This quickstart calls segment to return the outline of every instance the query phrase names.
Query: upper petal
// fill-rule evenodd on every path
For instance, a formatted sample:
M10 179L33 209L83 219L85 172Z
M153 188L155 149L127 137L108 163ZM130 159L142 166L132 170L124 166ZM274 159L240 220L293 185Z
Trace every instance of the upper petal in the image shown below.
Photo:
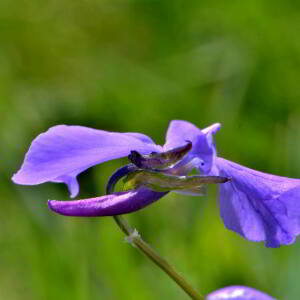
M133 191L121 192L117 192L112 194L99 197L81 200L71 201L63 201L49 200L48 205L51 210L57 213L68 216L80 216L85 217L106 216L110 216L124 214L136 211L156 201L165 195L167 193L161 192L157 192L144 188L140 188Z
M273 298L266 294L252 288L241 286L231 286L229 287L225 287L207 295L206 300L220 300L224 299L229 300L275 300L275 298Z
M80 126L75 126L59 125L51 128L46 132L39 135L32 143L25 157L22 167L12 178L15 183L29 185L39 184L50 181L57 182L63 182L67 184L73 198L78 193L79 188L76 177L79 173L94 165L110 160L126 156L130 153L131 150L136 150L144 154L154 151L160 152L161 147L154 144L151 139L144 135L135 133L120 133L103 131Z
M166 135L166 142L164 146L164 150L168 150L179 146L186 143L186 141L190 141L193 142L199 135L203 135L202 131L190 122L178 120L174 120L170 122Z
M266 246L271 247L277 247L283 244L289 244L293 243L300 232L300 180L272 175L253 170L218 157L216 159L216 166L219 171L219 175L230 177L231 181L221 185L220 190L220 208L221 216L226 226L230 229L238 233L247 239L254 241L265 241Z
M166 138L166 142L164 146L164 150L168 150L178 146L183 145L187 141L191 141L193 145L192 149L189 153L187 157L181 164L187 164L188 161L192 161L192 165L196 167L202 171L202 173L206 174L210 173L214 163L216 152L213 136L220 128L220 124L218 123L212 125L202 130L201 130L194 125L186 121L175 120L170 123L168 128Z

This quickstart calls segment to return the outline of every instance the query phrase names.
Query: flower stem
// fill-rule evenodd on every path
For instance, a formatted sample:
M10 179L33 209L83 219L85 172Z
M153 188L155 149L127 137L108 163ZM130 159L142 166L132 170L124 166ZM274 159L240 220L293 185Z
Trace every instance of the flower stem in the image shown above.
M127 221L121 216L114 216L114 219L121 230L129 237L129 241L135 246L139 249L153 262L160 268L174 281L193 299L198 300L204 300L204 297L197 292L169 263L157 253L154 249L141 238L139 234L135 234L135 230L131 228Z

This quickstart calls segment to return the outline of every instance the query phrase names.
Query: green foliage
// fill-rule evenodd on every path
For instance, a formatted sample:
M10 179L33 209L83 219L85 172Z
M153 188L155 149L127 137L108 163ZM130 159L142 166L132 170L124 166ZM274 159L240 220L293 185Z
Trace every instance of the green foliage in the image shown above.
M217 136L217 147L222 156L253 168L291 177L300 177L300 37L300 5L295 1L208 1L104 0L18 1L0 0L0 140L0 188L1 192L0 229L0 299L79 299L188 299L177 286L136 251L122 241L123 236L110 218L84 219L56 216L47 209L47 199L68 199L65 186L51 183L33 187L13 185L9 178L19 167L31 141L36 135L54 125L62 123L83 125L113 131L134 131L146 133L159 143L163 143L168 122L173 119L184 119L192 122L201 128L218 121L224 126ZM300 243L278 249L266 249L263 245L249 242L225 229L220 218L213 186L207 196L201 198L170 194L155 204L128 217L131 223L203 293L231 284L244 284L266 291L281 299L296 299L299 295L299 257ZM108 177L127 160L120 160L98 166L80 175L81 189L80 198L102 195Z

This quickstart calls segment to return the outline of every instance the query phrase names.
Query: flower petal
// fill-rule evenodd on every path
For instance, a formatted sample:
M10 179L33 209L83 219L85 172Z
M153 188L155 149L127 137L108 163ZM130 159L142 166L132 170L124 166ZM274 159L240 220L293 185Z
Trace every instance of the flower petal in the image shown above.
M276 299L268 295L252 288L241 286L229 286L231 287L226 287L218 290L206 296L205 300L220 300L224 299L229 300L274 300Z
M137 133L133 132L135 133L129 132L131 133L122 133L122 135L126 134L127 135L135 138L138 139L143 142L147 144L155 144L151 138L145 135L140 133Z
M218 157L216 159L216 166L219 171L218 175L231 177L231 181L221 185L220 190L220 206L221 216L226 227L238 233L247 239L254 241L265 241L266 247L278 247L283 244L285 245L293 243L300 232L300 180L281 177L260 172L250 169Z
M92 166L110 160L126 156L130 153L131 150L136 150L144 154L154 151L161 152L161 147L154 144L151 139L144 135L133 133L119 133L103 131L80 126L76 126L58 125L39 135L32 143L25 157L22 167L11 179L17 184L34 185L50 181L55 182L63 182L67 184L69 188L72 198L77 195L79 188L76 178L77 175Z
M201 130L194 125L188 122L184 121L175 120L170 123L167 133L166 138L166 143L164 146L164 151L183 145L188 141L192 142L193 146L191 151L188 154L186 158L182 161L181 165L186 165L188 161L191 161L191 165L199 169L202 173L207 174L211 172L216 154L215 143L214 145L213 136L220 128L220 124L218 123L212 125L202 130Z
M99 197L81 200L69 201L63 201L49 200L48 203L49 208L56 213L68 216L94 217L99 216L110 216L124 214L136 211L156 201L167 194L165 193L152 191L145 188L141 188L133 191L123 192L116 192L116 193Z
M166 142L164 146L164 151L186 144L187 141L191 141L193 143L197 136L202 136L203 134L201 130L191 123L184 121L178 120L174 120L170 122L166 135Z

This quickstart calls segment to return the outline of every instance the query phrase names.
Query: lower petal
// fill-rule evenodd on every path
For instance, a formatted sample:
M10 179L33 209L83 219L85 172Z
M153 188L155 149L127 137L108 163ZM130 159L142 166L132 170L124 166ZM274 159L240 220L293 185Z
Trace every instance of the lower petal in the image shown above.
M300 180L272 175L253 170L218 157L216 159L216 166L220 175L230 177L232 179L228 182L220 185L220 213L226 227L238 233L247 239L253 241L265 241L266 247L276 247L293 243L300 232Z

